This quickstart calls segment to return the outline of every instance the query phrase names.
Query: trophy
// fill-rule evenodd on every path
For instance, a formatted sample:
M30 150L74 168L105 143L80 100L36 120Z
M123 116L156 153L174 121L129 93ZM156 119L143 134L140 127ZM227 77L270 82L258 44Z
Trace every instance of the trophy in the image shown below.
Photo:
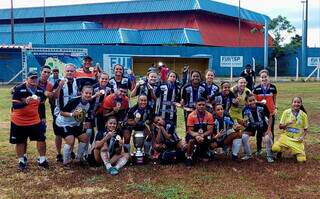
M145 155L143 150L145 138L144 133L143 131L134 131L133 137L133 141L135 149L136 149L134 153L133 152L133 157L135 161L136 164L143 164L144 162L144 157Z

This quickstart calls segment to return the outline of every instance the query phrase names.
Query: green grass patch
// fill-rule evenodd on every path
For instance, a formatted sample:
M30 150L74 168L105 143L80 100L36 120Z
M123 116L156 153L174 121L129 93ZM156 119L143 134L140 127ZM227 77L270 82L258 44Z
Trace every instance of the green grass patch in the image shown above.
M145 181L142 183L134 183L127 185L127 190L130 191L138 191L144 194L149 195L153 195L153 196L158 198L173 199L185 199L190 198L190 193L187 192L184 188L184 187L178 184L161 185L157 185L153 184L149 181Z

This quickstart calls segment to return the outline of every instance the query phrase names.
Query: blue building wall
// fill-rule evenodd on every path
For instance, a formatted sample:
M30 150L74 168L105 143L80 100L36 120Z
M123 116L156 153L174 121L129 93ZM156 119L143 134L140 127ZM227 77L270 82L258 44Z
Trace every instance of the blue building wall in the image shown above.
M126 46L120 45L116 46L102 45L52 45L42 46L36 45L33 47L62 48L84 48L88 49L88 54L94 59L94 63L99 63L103 67L103 55L106 54L118 56L122 55L127 57L142 56L152 56L157 57L174 56L182 58L208 58L210 68L216 71L216 76L230 76L230 68L220 67L220 56L243 56L243 64L245 65L249 63L252 64L252 58L254 57L256 61L256 71L263 69L263 48L233 48L211 47L206 47L198 46L194 47L178 46ZM9 49L0 51L0 82L7 82L16 74L21 70L21 52L18 50L12 50ZM278 60L278 76L295 76L296 72L296 57L299 57L299 76L307 76L316 68L311 66L301 67L301 51L299 48L296 54L292 54L284 57ZM308 48L308 57L320 57L320 48ZM234 68L233 73L235 78L239 75L243 68ZM274 66L271 66L271 76L275 75L272 70ZM21 75L15 81L22 81ZM271 54L272 49L270 49L268 54ZM271 61L269 65L273 65Z
M283 70L280 68L284 68L284 72L280 75L292 76L295 76L296 74L296 62L297 64L296 58L300 59L299 60L299 76L305 77L309 75L315 68L315 66L302 66L301 63L301 48L300 48L295 51L297 52L283 57L279 59L278 64L279 69L277 70ZM307 51L307 57L320 57L320 48L308 48Z
M45 47L53 47L66 48L70 47L77 48L88 48L88 54L94 59L94 63L99 62L102 66L103 60L103 54L113 54L131 56L139 55L154 56L154 57L167 55L170 56L177 56L181 58L209 58L209 64L211 68L215 70L217 76L230 76L230 68L220 67L220 56L243 56L243 65L252 64L252 58L255 58L257 67L256 70L261 69L263 64L263 48L232 48L210 47L204 47L196 46L198 47L175 46L118 46L103 46L81 45L58 45L60 46L52 45L48 45ZM239 76L244 67L240 68L234 68L233 72L234 76ZM34 47L43 47L38 45Z

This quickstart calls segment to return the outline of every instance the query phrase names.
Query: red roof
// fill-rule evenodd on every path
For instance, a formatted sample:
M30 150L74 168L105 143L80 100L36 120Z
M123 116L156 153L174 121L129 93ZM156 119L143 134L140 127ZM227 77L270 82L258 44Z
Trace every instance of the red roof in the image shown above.
M165 13L153 13L127 14L106 16L102 21L104 28L111 29L125 28L132 29L167 29L186 28L199 29L204 45L215 46L220 46L235 47L239 46L238 37L238 21L233 18L228 18L224 16L211 14L203 12L169 12ZM241 21L241 38L240 47L263 47L264 43L264 33L259 31L254 33L250 30L254 28L261 29L262 25ZM269 46L272 46L272 39L269 35Z

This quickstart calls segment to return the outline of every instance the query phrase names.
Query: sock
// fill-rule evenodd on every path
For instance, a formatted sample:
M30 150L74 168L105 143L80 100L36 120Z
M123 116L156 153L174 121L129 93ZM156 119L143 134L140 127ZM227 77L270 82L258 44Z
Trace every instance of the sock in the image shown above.
M79 142L78 146L78 150L76 159L79 159L80 160L83 156L86 150L87 143Z
M129 144L125 144L123 145L125 152L130 153L131 145Z
M112 166L110 163L106 163L105 166L108 171Z
M272 149L271 151L273 143L273 142L271 138L267 135L265 136L266 148L267 157L272 157Z
M237 156L238 156L239 150L240 152L241 143L241 139L234 139L232 145L232 155Z
M121 157L118 161L115 167L115 168L119 169L118 170L124 166L127 162L128 161L126 157Z
M19 164L20 162L25 163L24 157L20 157L18 158Z
M107 151L101 151L100 154L102 160L107 170L108 169L112 167L112 165L110 163L109 156L109 152Z
M38 160L39 162L40 163L44 163L42 162L46 161L46 157L44 156L39 156Z
M67 144L65 144L63 150L64 151L63 158L63 163L65 164L70 162L71 158L71 146Z
M149 142L145 141L144 144L144 150L145 154L150 155L151 149L151 142Z
M249 156L251 156L251 151L249 141L249 137L250 139L249 135L245 134L243 134L242 137L242 142L244 151L244 155Z

